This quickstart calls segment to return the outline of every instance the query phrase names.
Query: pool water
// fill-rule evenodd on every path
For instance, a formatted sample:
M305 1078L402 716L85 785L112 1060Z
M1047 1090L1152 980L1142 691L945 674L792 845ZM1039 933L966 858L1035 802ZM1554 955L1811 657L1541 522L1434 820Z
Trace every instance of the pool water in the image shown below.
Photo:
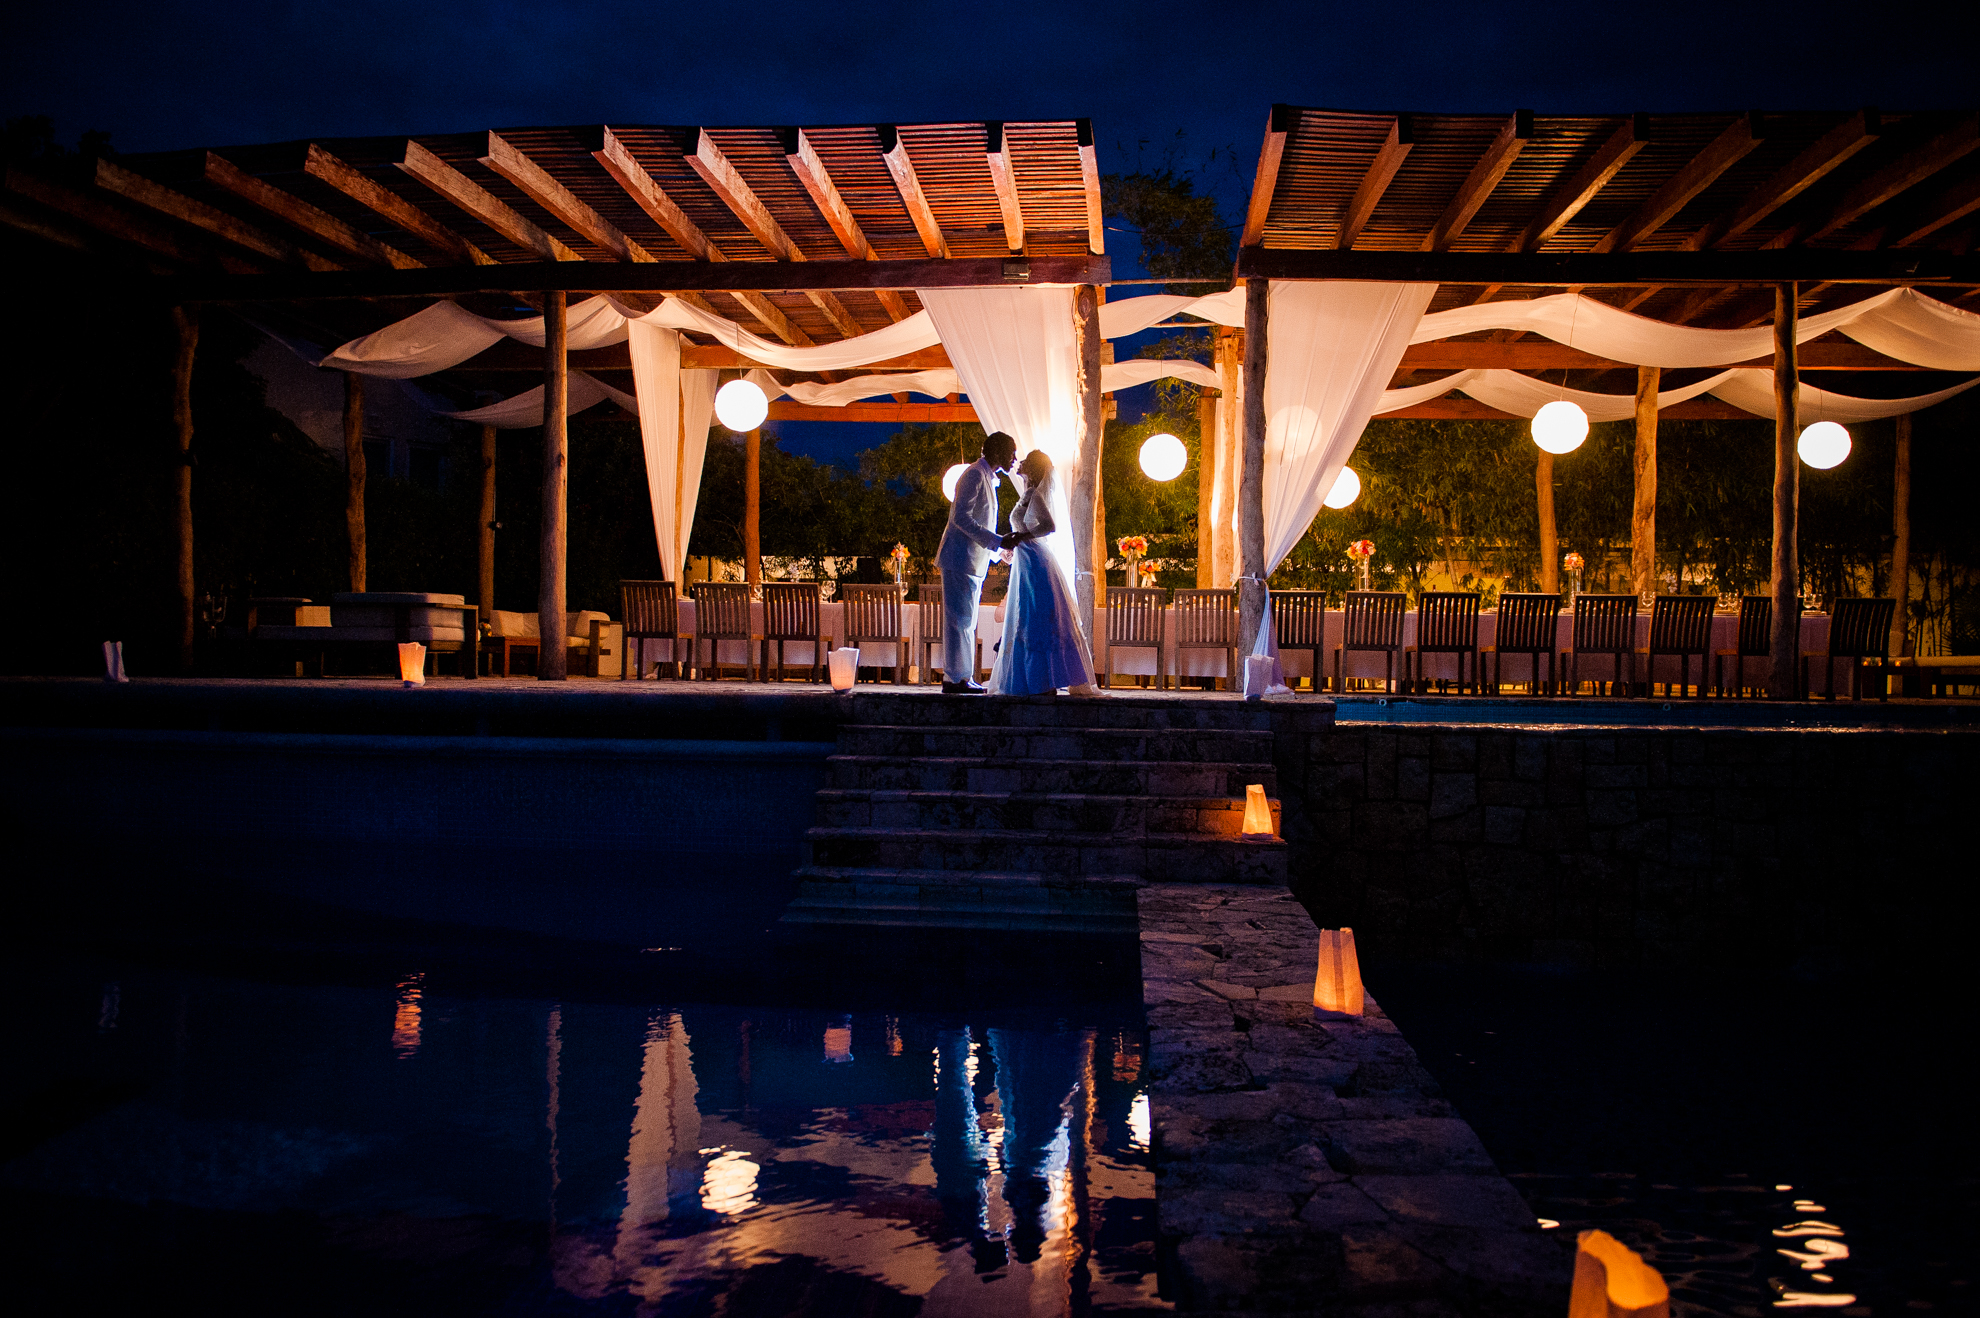
M17 1025L0 1191L8 1217L4 1290L16 1312L97 1312L180 1300L206 1313L525 1314L1064 1314L1154 1307L1153 1195L1139 1002L973 1010L855 1009L513 995L454 972L408 964L389 974L248 973L78 952L16 954L4 974Z

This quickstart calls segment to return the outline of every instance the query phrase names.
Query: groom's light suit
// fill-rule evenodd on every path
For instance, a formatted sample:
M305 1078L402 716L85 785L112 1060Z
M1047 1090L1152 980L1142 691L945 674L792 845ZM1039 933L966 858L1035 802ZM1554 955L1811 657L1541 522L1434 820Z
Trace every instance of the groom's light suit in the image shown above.
M960 475L936 561L942 570L944 623L943 638L944 674L951 683L974 679L976 622L982 587L992 556L999 550L997 472L986 459L979 459Z

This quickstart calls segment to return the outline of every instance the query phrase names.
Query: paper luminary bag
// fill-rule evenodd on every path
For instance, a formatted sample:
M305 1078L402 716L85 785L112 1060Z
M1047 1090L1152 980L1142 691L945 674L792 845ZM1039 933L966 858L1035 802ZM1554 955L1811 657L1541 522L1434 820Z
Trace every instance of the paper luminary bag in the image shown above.
M1637 1254L1599 1229L1579 1233L1568 1318L1669 1318L1669 1291L1663 1277Z
M1318 964L1314 988L1313 1003L1316 1010L1359 1016L1364 1013L1365 999L1351 927L1336 930L1320 929Z

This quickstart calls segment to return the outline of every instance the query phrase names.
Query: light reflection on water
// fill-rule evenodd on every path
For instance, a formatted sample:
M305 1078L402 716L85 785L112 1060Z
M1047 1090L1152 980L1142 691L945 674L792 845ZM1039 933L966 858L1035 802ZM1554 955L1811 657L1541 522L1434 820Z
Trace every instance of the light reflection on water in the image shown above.
M0 1168L0 1195L108 1279L148 1270L146 1251L100 1223L169 1215L178 1223L178 1267L352 1272L347 1255L415 1277L404 1312L677 1312L1079 1314L1153 1305L1153 1203L1139 1022L948 1018L689 1005L651 1008L452 997L428 975L408 974L380 991L198 980L151 983L125 974L114 1034L105 1029L103 978L44 1016L40 1049L51 1068L123 1072L143 1094L55 1133ZM233 1258L244 1214L280 1240L267 1260ZM437 1229L449 1244L424 1249Z

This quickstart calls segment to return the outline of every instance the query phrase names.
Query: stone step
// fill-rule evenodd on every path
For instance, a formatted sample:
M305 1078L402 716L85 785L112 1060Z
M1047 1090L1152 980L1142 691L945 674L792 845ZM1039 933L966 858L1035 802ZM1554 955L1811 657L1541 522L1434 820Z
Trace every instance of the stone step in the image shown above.
M844 789L1097 794L1171 798L1243 797L1247 784L1262 784L1269 797L1276 794L1276 771L1271 763L1204 763L1196 761L1100 761L1077 759L987 760L978 756L919 756L836 754L826 761L830 786Z
M920 829L819 826L806 831L810 865L827 867L977 871L1073 876L1133 874L1151 882L1254 883L1283 885L1286 880L1286 848L1282 840L1181 833L1150 833L1126 839L1107 833L1006 829Z
M943 697L927 691L861 691L851 695L854 722L872 724L935 727L1074 727L1150 729L1211 729L1268 731L1288 721L1318 729L1332 723L1333 701L1313 699L1267 704L1205 695L1170 694L1142 696L1123 690L1103 699L1060 697Z
M1143 881L1130 875L1050 876L1037 873L813 866L798 869L799 891L780 919L786 925L848 925L894 927L975 928L1089 934L1129 934L1137 928L1136 893Z
M1192 761L1202 763L1271 763L1274 737L1270 731L1211 729L1092 728L920 727L905 725L843 725L839 731L838 748L843 754L924 757L952 756L1020 760L1066 759L1106 761Z
M1123 839L1152 833L1194 834L1233 837L1240 835L1245 801L1226 797L1152 798L1140 795L825 788L817 792L816 824L823 827L899 828L918 830L985 829L1102 833ZM1274 832L1278 831L1278 803L1273 803Z

